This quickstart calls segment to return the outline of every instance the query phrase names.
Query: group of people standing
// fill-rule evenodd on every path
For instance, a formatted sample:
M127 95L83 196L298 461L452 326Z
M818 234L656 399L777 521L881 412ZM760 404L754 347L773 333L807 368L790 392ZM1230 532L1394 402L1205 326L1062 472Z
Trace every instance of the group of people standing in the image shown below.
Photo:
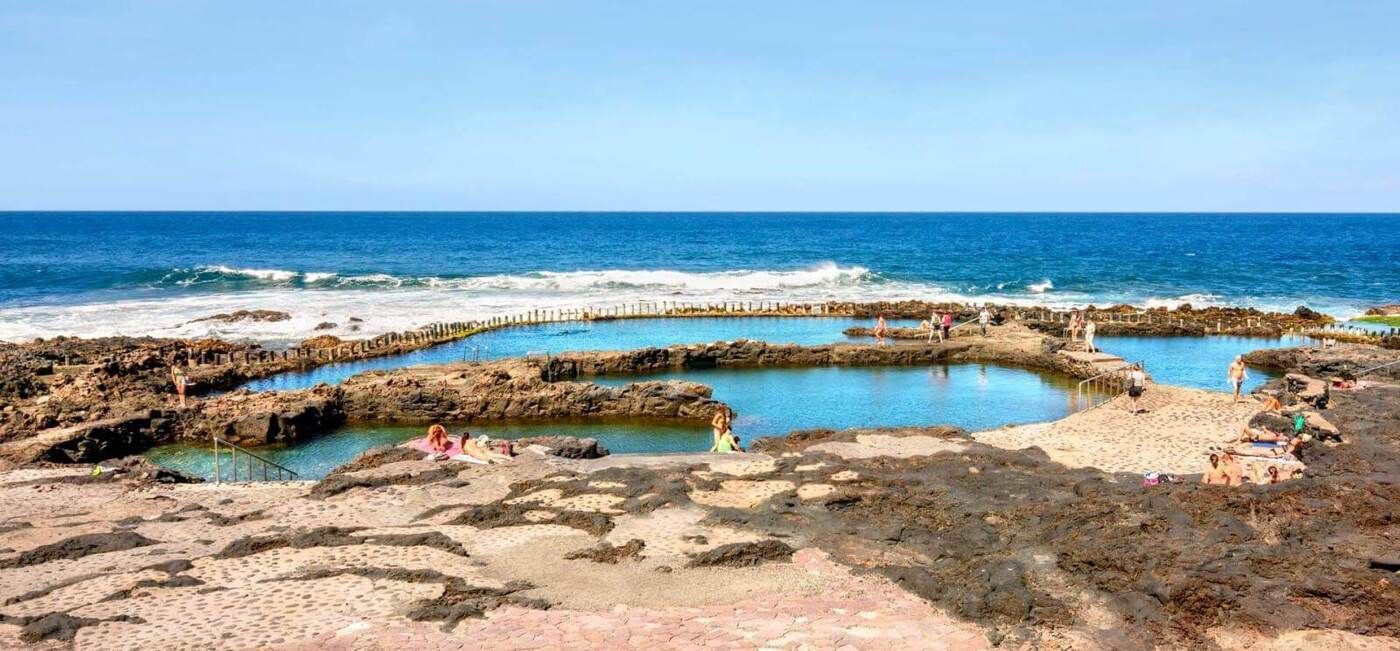
M1079 310L1074 310L1071 314L1068 329L1069 338L1072 342L1078 340L1079 334L1082 330L1084 337L1085 346L1087 352L1099 352L1094 343L1094 339L1096 332L1096 324L1086 313Z
M932 343L934 336L938 337L940 343L949 340L954 326L954 311L941 312L935 310L930 313L930 318L920 323L920 331L928 331L928 342ZM878 314L872 333L876 340L878 345L885 345L886 339L889 335L889 328L883 314ZM977 321L980 326L982 336L987 336L992 317L991 313L987 306L982 306L978 312Z

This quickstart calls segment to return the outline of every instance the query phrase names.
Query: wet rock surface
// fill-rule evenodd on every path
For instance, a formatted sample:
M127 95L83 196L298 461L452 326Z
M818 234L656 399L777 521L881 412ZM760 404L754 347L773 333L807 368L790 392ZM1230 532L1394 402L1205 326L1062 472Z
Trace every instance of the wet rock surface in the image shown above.
M221 313L192 320L188 323L209 322L235 323L244 322L280 322L290 320L291 316L288 312L262 309L240 310L229 313Z
M599 458L609 455L609 450L595 439L591 438L580 438L565 436L540 436L515 439L514 445L521 449L534 445L538 445L548 449L549 454L563 458L576 459L592 459Z

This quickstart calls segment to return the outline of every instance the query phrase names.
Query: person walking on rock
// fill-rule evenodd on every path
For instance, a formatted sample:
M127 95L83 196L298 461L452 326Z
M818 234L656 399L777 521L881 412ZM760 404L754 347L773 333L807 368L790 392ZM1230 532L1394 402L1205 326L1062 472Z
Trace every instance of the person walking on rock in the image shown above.
M178 397L180 409L186 408L186 392L190 382L183 368L175 364L171 370L172 379Z
M1075 341L1077 338L1083 322L1083 317L1079 310L1074 310L1071 314L1069 325L1069 338L1071 342Z
M888 329L886 321L882 313L877 318L877 319L873 333L877 341L877 345L881 346L885 345L885 338L888 333Z
M942 314L942 329L941 331L943 340L947 340L951 338L951 329L953 322L953 314L951 310Z
M1086 318L1084 321L1084 339L1087 352L1097 352L1094 341L1096 326L1093 320Z
M991 316L988 308L984 305L980 310L978 318L982 336L986 337L988 333L988 326L990 322Z

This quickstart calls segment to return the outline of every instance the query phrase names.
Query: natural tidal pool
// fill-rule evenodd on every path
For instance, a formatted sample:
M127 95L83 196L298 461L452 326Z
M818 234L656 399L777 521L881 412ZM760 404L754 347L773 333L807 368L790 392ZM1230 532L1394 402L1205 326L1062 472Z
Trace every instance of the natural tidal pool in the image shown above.
M760 436L782 435L796 429L898 426L948 424L976 430L1063 417L1069 413L1076 380L1022 369L979 364L959 364L950 366L706 370L649 376L644 379L683 379L707 384L714 389L714 397L731 405L738 414L734 428L746 446ZM614 453L704 452L711 445L709 428L632 422L574 422L570 423L476 425L449 429L506 438L555 434L597 438ZM257 453L312 480L375 446L398 443L422 435L425 427L355 426L301 443L258 448ZM208 447L179 444L152 449L146 455L158 463L211 478L213 470L212 453ZM596 378L600 384L618 385L639 379L634 377Z
M547 352L617 350L748 339L779 343L815 345L854 340L842 334L847 327L872 325L870 320L844 317L728 317L724 318L667 318L558 323L513 327L490 331L461 340L405 354L324 366L304 372L288 373L247 383L246 387L255 391L305 389L320 383L337 384L358 373L375 370L389 370L419 365L522 356L532 352ZM891 320L890 327L915 327L918 321Z
M1095 340L1098 347L1130 362L1143 361L1154 382L1217 391L1232 390L1227 381L1227 370L1234 357L1254 350L1305 345L1311 340L1299 337L1272 338L1228 336L1182 337L1148 337L1100 336ZM1251 391L1277 376L1261 369L1249 368L1243 391Z

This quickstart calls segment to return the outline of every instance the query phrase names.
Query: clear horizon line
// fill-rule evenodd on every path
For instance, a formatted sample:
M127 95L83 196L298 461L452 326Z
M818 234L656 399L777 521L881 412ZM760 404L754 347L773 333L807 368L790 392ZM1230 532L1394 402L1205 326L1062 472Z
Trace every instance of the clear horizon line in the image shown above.
M1140 210L898 210L710 210L688 209L649 210L637 209L613 210L591 209L535 209L529 210L461 209L193 209L122 209L0 209L0 215L43 214L179 214L202 213L243 214L518 214L573 214L586 215L609 214L632 215L674 214L791 215L1091 215L1130 215L1153 216L1199 215L1232 216L1279 215L1375 216L1400 216L1400 211L1329 211L1283 210L1219 211L1212 210L1166 211Z

